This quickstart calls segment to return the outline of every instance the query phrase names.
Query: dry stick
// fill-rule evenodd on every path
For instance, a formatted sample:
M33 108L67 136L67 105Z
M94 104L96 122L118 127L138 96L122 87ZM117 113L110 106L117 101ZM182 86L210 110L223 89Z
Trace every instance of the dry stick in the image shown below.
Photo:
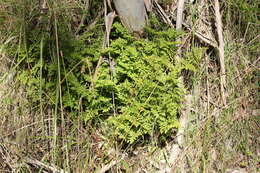
M177 7L177 13L176 17L177 15L176 22L176 30L180 31L182 29L183 17L184 6L185 0L178 0ZM180 59L180 57L182 50L181 52L181 47L182 46L178 45L179 49L177 51L176 58L179 62ZM180 37L177 41L177 42L181 42L182 37L181 39ZM183 84L183 80L181 80L182 82Z
M109 37L112 26L113 21L116 16L115 11L111 12L108 15L107 13L107 9L106 0L104 0L104 5L105 9L104 16L105 22L106 32L104 36L104 39L102 48L105 48L109 46ZM94 84L97 78L100 66L102 64L103 60L103 56L100 56L100 57L97 64L93 77L92 87L93 85L94 87Z
M109 47L110 45L109 40L110 34L112 27L113 22L116 15L115 11L111 12L107 15L105 17L106 34L106 46ZM111 57L109 52L108 58L109 56L109 62L111 74L110 74L112 82L114 80L115 68L115 62ZM115 94L113 90L112 92L112 100L113 110L114 116L116 115L115 100Z
M224 43L223 32L222 21L220 11L220 7L219 2L218 0L214 0L215 10L215 17L217 30L218 38L219 45L218 46L219 53L220 65L220 84L222 100L224 105L226 105L226 95L225 91L226 83L225 64L224 59Z
M181 30L182 29L183 17L184 6L185 0L178 0L177 9L177 13L176 28L177 30Z
M209 116L209 112L210 102L210 96L209 81L209 76L208 78L209 74L208 76L209 71L209 67L208 69L209 63L209 58L207 53L205 57L206 57L206 82L207 96L207 116Z
M174 164L177 160L178 162L178 157L180 156L183 151L184 146L185 142L185 135L188 123L188 115L190 114L192 101L192 95L188 94L189 95L185 95L185 99L184 105L186 105L185 109L182 109L180 113L180 127L178 130L176 137L176 141L177 143L172 145L171 152L169 158L169 162L171 165L171 169L169 170L167 170L167 172L171 172L171 170L174 166ZM183 166L181 166L182 168L183 170Z
M96 80L98 75L98 71L100 66L103 61L103 56L100 56L96 67L95 72L93 76L93 80L92 78L93 82L92 80L92 85L93 87Z
M171 172L172 166L172 165L178 158L180 154L183 150L183 147L185 143L185 132L187 127L188 121L188 116L190 113L190 111L192 96L188 94L186 94L184 100L185 108L180 111L180 127L178 130L176 137L176 143L178 144L173 144L171 150L171 152L169 156L170 169L166 170L166 172ZM180 30L182 29L183 19L184 4L185 0L178 0L177 9L176 29L176 30ZM180 61L181 52L182 52L180 47L177 52L176 59L178 61ZM183 172L184 166L184 165L180 163L181 165L181 172ZM183 79L181 76L179 79L182 84L184 83ZM181 38L180 38L177 40L181 42Z
M104 37L103 45L102 49L103 48L109 47L110 31L111 32L113 22L116 15L115 11L111 12L108 15L107 12L107 2L109 6L111 9L111 5L109 0L104 0L104 13L105 25L106 31ZM93 77L91 86L94 87L94 85L97 79L98 75L99 69L103 61L103 56L100 56L100 57L97 64ZM115 69L115 61L110 57L110 53L109 55L109 62L111 73L111 78L113 81L113 76ZM115 95L113 91L112 94L112 100L114 116L116 115L115 104Z
M95 70L92 80L91 86L94 87L94 85L98 75L99 68L103 61L103 56L100 56L96 67ZM104 0L104 19L106 19L107 11L107 7L106 0ZM106 41L107 37L105 32L103 43L102 48L105 48L106 46Z
M58 168L55 166L51 166L44 163L38 160L33 158L28 158L28 157L24 159L26 163L32 165L36 167L41 168L48 171L48 172L59 173L68 173L68 172L60 168Z
M96 172L98 173L105 173L106 172L121 161L122 160L124 159L121 159L112 161L108 164L104 165L101 169Z
M194 33L197 38L198 38L205 43L215 48L218 48L218 45L212 40L205 36L201 33L197 31L194 32L196 33ZM183 22L183 26L189 30L190 31L194 31L192 29L188 24L184 23Z
M13 160L4 144L1 144L2 143L4 142L2 140L0 144L0 156L3 160L6 165L13 171L11 172L15 172L16 169L14 168L16 167L11 164L13 161Z
M170 19L169 20L169 16L167 16L167 15L164 11L162 7L161 7L157 1L157 0L154 1L155 6L157 9L159 13L162 17L162 18L166 24L171 25L169 26L174 27Z

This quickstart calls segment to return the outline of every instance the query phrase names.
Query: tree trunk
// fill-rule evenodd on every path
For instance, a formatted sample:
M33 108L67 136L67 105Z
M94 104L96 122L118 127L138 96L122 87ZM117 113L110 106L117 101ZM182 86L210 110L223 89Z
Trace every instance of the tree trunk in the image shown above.
M146 15L145 5L143 0L114 0L114 3L118 14L122 22L127 29L131 32L143 33L142 32L144 27L146 23Z

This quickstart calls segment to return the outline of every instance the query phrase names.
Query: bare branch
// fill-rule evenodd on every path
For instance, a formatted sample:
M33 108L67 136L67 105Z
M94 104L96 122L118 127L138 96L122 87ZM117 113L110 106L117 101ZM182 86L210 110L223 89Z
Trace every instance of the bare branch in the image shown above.
M176 28L177 30L181 30L182 29L183 17L184 6L185 0L178 0L177 9L177 13Z
M165 12L162 7L161 7L157 1L154 1L155 7L155 8L161 16L164 22L172 27L174 27L170 19L169 18L169 17Z
M105 14L104 13L105 23L106 31L104 36L103 47L104 48L109 47L109 37L112 26L114 19L116 16L116 15L115 11L111 12L108 15L107 12L107 3L106 5L107 1L105 0L104 0ZM93 77L93 79L92 86L93 86L97 78L100 66L101 65L103 60L103 56L100 56L100 57L97 64Z
M44 163L36 159L30 158L25 158L25 162L28 164L32 165L38 168L41 168L49 172L58 173L68 173L68 172L62 169L58 168L55 166L51 166Z
M218 38L219 45L218 46L219 53L220 65L220 84L222 100L224 105L226 105L226 96L225 92L226 82L225 65L224 58L224 43L223 32L222 21L220 11L220 7L219 2L218 0L214 0L215 12L215 17L217 30Z

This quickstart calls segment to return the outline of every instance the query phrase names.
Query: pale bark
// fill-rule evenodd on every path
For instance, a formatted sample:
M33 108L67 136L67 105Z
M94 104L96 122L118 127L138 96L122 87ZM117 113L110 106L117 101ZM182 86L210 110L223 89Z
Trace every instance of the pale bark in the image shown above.
M183 17L184 6L185 0L178 0L177 9L177 13L176 28L177 30L181 30L182 29Z
M143 0L134 0L128 1L130 0L114 0L114 3L118 14L122 22L127 29L132 32L138 32L136 33L142 32L144 27L146 23L146 15L145 5Z
M225 57L224 53L224 49L225 43L224 45L223 30L222 21L220 11L220 7L219 2L218 0L214 0L215 12L215 17L217 30L218 38L219 45L218 46L219 53L220 67L220 84L222 99L224 105L226 105L226 96L225 89L226 85L225 62L224 57Z

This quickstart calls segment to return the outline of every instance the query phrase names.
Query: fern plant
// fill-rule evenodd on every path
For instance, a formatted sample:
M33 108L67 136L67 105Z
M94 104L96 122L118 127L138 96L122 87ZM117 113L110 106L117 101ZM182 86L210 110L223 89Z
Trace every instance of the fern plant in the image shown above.
M177 46L176 39L178 35L175 30L170 29L163 31L157 31L150 28L146 28L147 39L136 39L127 34L126 30L118 23L114 24L113 40L110 47L103 53L109 54L117 63L113 77L113 81L115 89L115 102L117 115L109 117L108 122L113 125L115 134L120 138L130 143L132 143L142 136L147 135L151 135L153 131L158 131L162 134L165 134L174 128L178 128L179 125L177 115L178 111L181 107L181 104L184 93L184 88L178 79L181 71L187 68L192 69L196 68L188 61L184 61L178 62L174 59Z

